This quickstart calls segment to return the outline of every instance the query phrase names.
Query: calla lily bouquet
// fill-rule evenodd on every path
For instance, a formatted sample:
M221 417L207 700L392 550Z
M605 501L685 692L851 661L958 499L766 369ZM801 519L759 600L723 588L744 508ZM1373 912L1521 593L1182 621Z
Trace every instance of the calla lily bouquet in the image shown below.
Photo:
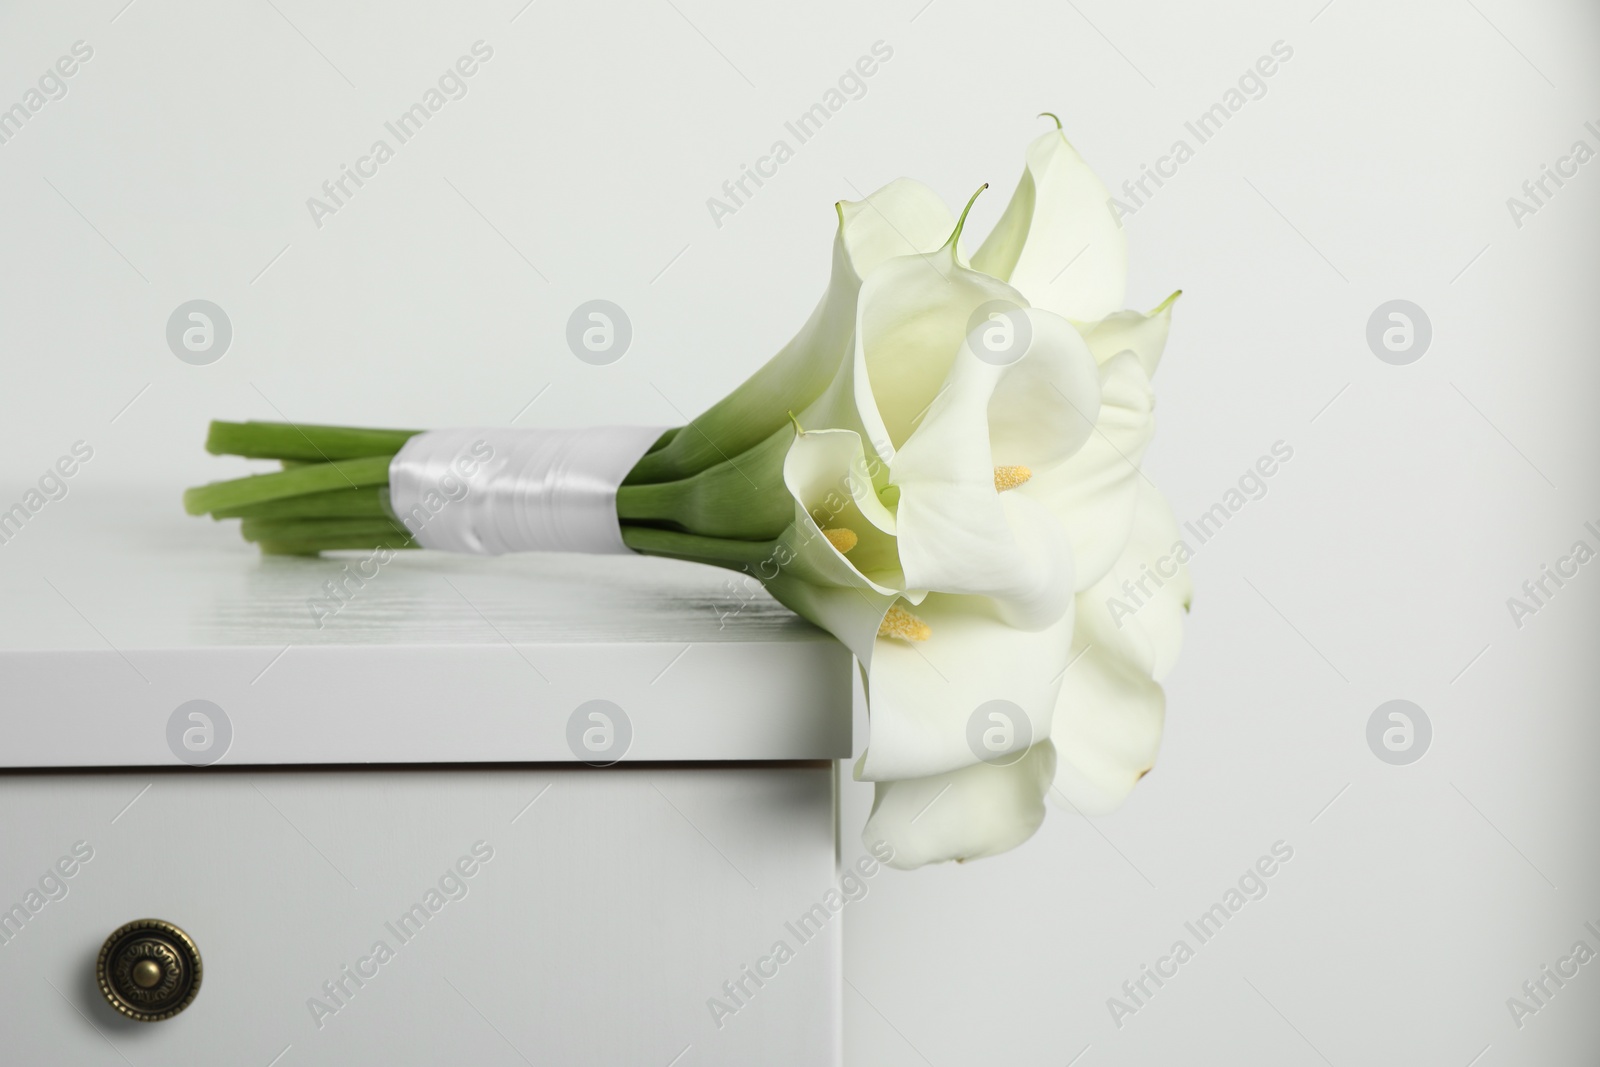
M1127 250L1106 190L1056 126L1029 145L1021 178L997 226L969 257L962 249L964 224L928 186L901 178L858 202L839 202L830 286L794 339L748 380L685 427L659 431L399 431L261 423L212 423L208 451L281 461L284 470L192 488L184 498L189 513L241 519L243 537L274 553L431 547L483 552L531 549L640 552L731 568L754 575L778 601L838 637L858 658L869 703L870 735L855 776L877 783L866 839L892 844L896 867L987 856L1018 846L1042 824L1046 794L1087 815L1114 809L1154 763L1165 715L1161 679L1176 657L1191 589L1181 561L1149 590L1149 569L1181 539L1169 507L1138 467L1153 432L1151 379L1163 352L1176 293L1147 314L1123 309ZM1136 613L1115 610L1129 582L1147 591Z

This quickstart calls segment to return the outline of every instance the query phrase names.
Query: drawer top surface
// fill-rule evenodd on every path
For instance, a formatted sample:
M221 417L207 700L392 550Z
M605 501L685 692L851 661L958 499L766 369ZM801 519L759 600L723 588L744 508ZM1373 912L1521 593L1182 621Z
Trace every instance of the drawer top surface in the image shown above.
M386 563L372 552L342 552L314 558L264 556L238 536L238 522L184 516L174 493L101 492L86 487L44 507L19 529L0 518L0 593L9 610L0 615L0 652L105 649L201 649L220 646L347 645L470 645L515 643L652 645L683 641L761 644L827 639L822 633L769 598L754 579L731 571L658 558L528 553L489 558L423 551L397 551Z
M175 490L134 491L82 485L16 524L0 525L0 676L8 683L0 714L12 731L0 767L176 764L163 731L178 705L203 699L225 710L233 728L228 763L574 761L564 727L577 706L599 699L625 709L632 731L627 759L712 760L832 758L849 754L850 655L830 637L773 602L751 577L661 558L532 554L483 559L423 551L338 553L319 559L264 557L238 537L236 523L184 516Z

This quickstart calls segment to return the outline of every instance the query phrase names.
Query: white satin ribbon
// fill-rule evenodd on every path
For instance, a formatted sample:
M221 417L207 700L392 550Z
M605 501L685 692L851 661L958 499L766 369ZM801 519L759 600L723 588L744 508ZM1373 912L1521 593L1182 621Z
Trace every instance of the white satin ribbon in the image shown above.
M389 469L390 510L423 548L492 555L521 551L627 554L616 510L616 493L623 479L663 431L644 427L598 427L572 430L546 429L477 428L428 431L410 438L392 460Z

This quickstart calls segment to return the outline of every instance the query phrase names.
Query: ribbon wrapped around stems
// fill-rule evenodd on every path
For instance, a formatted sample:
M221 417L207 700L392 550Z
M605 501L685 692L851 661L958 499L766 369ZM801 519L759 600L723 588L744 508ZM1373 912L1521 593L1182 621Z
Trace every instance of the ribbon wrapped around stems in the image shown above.
M487 555L527 551L627 554L617 514L617 491L631 469L663 432L660 428L604 427L579 429L532 429L492 428L428 431L412 436L390 460L388 478L390 510L421 548Z

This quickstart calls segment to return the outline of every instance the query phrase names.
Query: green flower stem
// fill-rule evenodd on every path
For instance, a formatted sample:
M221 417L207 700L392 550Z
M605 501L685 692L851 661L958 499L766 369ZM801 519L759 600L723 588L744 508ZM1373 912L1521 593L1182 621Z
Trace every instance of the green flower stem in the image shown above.
M716 565L738 570L760 564L773 554L773 542L715 538L654 528L622 525L623 542L631 549L645 555L660 556Z
M253 542L269 541L279 542L365 539L372 546L384 540L409 539L409 532L394 521L379 519L292 519L246 519L241 522L241 534L245 540Z
M737 397L736 393L708 410L689 425L678 430L667 443L642 457L629 474L624 484L650 484L682 480L757 444L787 420L787 411L795 404L790 394L761 405L730 403Z
M783 479L784 461L795 432L787 424L754 447L686 479L656 484L624 485L616 496L620 521L668 522L682 529L713 538L766 541L778 536L794 519L794 504Z
M355 550L368 551L383 548L398 550L415 549L421 547L407 538L376 539L369 537L323 537L312 540L292 541L267 541L257 542L263 555L315 556L324 551Z
M383 488L340 489L210 510L212 517L219 520L231 518L254 519L320 518L363 518L382 519L391 517L382 500Z
M421 431L375 429L266 422L250 422L238 423L214 421L209 426L206 448L209 453L318 463L396 453L406 441Z
M296 467L285 471L256 475L191 488L184 493L184 508L190 515L199 515L216 510L337 489L386 486L391 455L377 455L335 462Z

